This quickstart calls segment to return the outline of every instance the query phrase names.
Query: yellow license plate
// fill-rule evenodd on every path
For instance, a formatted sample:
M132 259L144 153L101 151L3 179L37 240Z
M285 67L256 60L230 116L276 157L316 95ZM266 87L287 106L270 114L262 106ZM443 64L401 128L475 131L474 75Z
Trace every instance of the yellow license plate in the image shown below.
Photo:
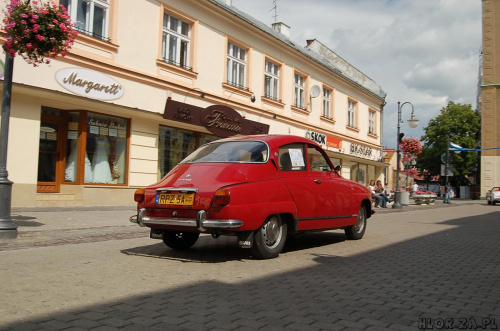
M158 193L156 196L156 204L159 205L173 205L188 206L192 206L194 201L194 193Z

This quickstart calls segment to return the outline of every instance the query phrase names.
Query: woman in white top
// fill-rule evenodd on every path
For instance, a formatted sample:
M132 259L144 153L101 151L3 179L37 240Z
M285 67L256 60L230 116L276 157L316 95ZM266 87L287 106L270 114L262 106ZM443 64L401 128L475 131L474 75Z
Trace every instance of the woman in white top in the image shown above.
M380 208L380 205L382 201L382 197L376 193L376 190L375 181L371 179L368 188L370 189L372 198L375 202L375 206L376 208Z

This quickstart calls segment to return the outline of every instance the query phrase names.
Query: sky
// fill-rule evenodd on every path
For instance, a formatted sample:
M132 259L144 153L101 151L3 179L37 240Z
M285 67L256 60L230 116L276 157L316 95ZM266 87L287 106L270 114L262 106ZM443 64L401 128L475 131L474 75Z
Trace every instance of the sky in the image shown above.
M481 41L481 4L481 0L305 0L231 0L234 6L269 26L275 22L282 22L290 26L290 39L300 46L305 46L308 39L318 40L373 80L387 93L383 116L383 147L396 148L398 101L403 104L401 111L403 122L400 128L406 137L421 138L429 121L439 115L441 111L449 102L472 104L472 108L476 109ZM410 129L407 123L412 111L412 104L416 118L420 120L418 128Z

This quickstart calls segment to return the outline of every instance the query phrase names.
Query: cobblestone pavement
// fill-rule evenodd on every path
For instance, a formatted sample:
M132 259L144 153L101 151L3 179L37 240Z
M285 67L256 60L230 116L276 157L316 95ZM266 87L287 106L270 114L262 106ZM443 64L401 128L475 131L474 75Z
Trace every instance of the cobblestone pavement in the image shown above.
M13 218L19 225L19 239L0 243L0 298L0 330L283 330L403 330L432 329L497 329L500 325L500 206L489 206L483 201L457 201L450 205L408 206L401 210L379 209L369 221L365 237L358 241L347 241L341 231L313 233L290 239L284 252L276 260L253 260L246 250L236 248L236 238L203 236L191 250L182 252L172 251L160 242L149 239L148 230L129 223L128 218L134 211L128 207L106 210L13 210Z

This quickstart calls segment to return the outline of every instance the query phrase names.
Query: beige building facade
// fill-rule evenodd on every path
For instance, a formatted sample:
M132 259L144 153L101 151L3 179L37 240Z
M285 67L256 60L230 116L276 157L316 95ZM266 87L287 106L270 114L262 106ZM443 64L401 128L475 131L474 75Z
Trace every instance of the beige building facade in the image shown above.
M484 149L500 147L500 1L496 0L483 0L482 5L483 16L482 67L481 104L481 121L482 125L481 134L481 148ZM484 197L487 190L500 185L500 150L481 151L481 196Z
M228 1L208 0L199 1L189 0L154 1L138 0L88 0L83 7L80 0L60 0L68 9L80 32L70 53L36 69L16 56L14 68L7 164L9 179L14 182L12 189L12 207L133 205L133 190L156 182L176 164L202 144L232 135L287 134L308 137L322 145L334 163L342 166L342 176L366 184L371 179L383 179L385 167L381 146L383 111L385 92L375 82L316 40L304 41L305 47L296 46L289 38L290 28L284 24L269 27L240 11Z

